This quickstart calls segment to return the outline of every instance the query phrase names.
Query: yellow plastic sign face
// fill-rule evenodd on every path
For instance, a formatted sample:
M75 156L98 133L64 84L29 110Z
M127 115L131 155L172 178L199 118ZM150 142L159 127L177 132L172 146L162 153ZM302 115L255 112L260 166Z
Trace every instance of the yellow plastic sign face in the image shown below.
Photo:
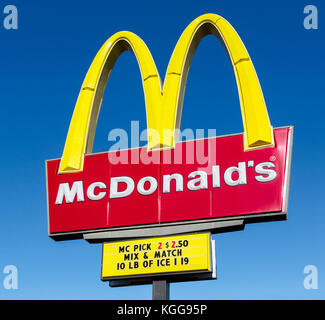
M211 242L209 233L195 234L135 240L129 241L105 243L103 245L102 276L102 280L107 280L120 278L171 273L180 272L212 271L211 260Z
M230 58L236 79L241 107L244 131L244 150L269 147L274 145L273 129L270 123L264 98L255 69L248 53L238 34L227 20L216 14L204 14L192 21L184 31L178 41L171 57L163 84L153 59L149 50L142 39L133 33L126 31L117 32L106 41L98 52L89 69L82 86L71 121L58 173L78 172L83 170L84 155L91 153L96 129L97 121L106 84L117 59L126 50L131 51L137 59L141 75L144 92L147 118L148 140L148 151L156 149L171 148L175 147L175 134L180 127L184 93L190 64L198 44L207 34L212 34L221 41Z

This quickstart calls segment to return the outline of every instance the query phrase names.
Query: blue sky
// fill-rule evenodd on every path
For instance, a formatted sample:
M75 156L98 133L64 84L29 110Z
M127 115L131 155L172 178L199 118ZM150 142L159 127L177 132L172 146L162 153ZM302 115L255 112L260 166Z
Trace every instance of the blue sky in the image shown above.
M46 190L44 160L61 157L71 117L81 84L93 58L104 41L118 30L129 30L135 32L146 42L155 60L158 69L163 79L172 51L182 31L195 18L204 13L219 13L234 26L248 49L261 83L272 125L276 126L295 125L288 220L283 222L260 223L247 225L244 231L215 235L217 255L218 280L171 284L171 299L325 299L324 216L324 167L325 159L324 130L325 54L323 20L325 7L322 1L198 1L92 1L86 5L76 1L58 1L49 3L42 1L15 1L19 15L19 30L7 30L2 26L4 2L0 2L0 74L1 140L0 271L0 299L151 299L151 286L112 288L100 281L101 245L90 244L82 240L55 242L47 236ZM186 89L181 128L215 128L218 134L243 132L236 84L231 66L221 44L210 35L201 42L192 62ZM139 120L141 130L146 127L144 101L139 71L134 56L125 52L118 61L113 71L105 94L96 134L94 152L105 151L110 147L107 137L109 131L114 128L130 129L130 120ZM319 13L319 30L306 30L303 26L303 8L310 3L316 5ZM18 290L5 290L2 283L6 275L2 271L6 265L15 265L18 269ZM318 290L306 290L303 285L304 275L303 270L306 265L315 265L318 270Z

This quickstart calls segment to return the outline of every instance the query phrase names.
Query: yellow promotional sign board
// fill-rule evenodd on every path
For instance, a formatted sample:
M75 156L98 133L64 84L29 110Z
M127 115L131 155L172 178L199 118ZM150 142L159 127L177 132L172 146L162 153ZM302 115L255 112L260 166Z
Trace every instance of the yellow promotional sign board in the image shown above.
M209 233L194 234L135 240L118 242L104 243L103 248L102 273L102 280L149 275L162 274L180 272L212 271L211 262L211 242Z

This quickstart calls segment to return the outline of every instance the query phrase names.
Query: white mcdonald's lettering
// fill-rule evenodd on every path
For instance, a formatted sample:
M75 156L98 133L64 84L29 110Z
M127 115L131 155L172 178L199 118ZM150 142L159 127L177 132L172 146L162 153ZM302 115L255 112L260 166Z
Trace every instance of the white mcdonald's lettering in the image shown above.
M76 197L77 202L85 202L83 181L74 181L70 189L69 183L60 183L55 203L57 205L62 204L64 199L66 203L73 203ZM228 167L224 172L223 177L225 184L231 187L247 184L247 169L253 167L254 161L248 161L248 165L244 162L238 162L237 166ZM135 182L132 177L124 176L110 178L109 198L111 199L128 197L135 191ZM209 188L208 177L208 172L201 170L190 172L187 178L188 180L186 186L188 190L195 191ZM256 165L254 170L255 174L255 181L264 183L272 181L277 177L277 173L273 168L277 166L272 162L263 162ZM176 192L184 192L184 178L182 174L178 173L162 175L162 193L171 193L171 181L175 181L174 187ZM158 189L158 182L156 178L151 176L145 176L138 181L136 188L137 192L144 196L153 194ZM107 193L107 185L103 182L94 182L88 186L86 193L89 200L97 201L103 199ZM213 165L211 170L212 180L212 188L220 188L221 184L220 165Z
M68 183L64 183L60 184L55 204L62 204L64 198L66 199L66 203L71 203L73 202L76 195L77 195L77 201L79 202L84 201L83 185L83 181L77 181L75 182L74 182L71 189L70 188Z
M132 178L124 176L120 177L113 177L111 178L110 191L110 198L120 198L129 196L133 191L135 186L134 180ZM126 187L124 191L118 191L118 185L119 183L123 183L126 184Z
M94 192L96 187L102 189L106 189L106 185L102 182L95 182L90 185L87 190L87 195L89 199L94 200L100 200L105 197L106 193L107 192L99 192L96 196Z

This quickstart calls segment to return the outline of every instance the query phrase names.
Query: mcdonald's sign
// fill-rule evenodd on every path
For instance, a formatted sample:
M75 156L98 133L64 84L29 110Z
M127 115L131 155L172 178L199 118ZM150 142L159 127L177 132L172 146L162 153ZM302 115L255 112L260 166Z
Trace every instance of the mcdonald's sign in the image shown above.
M103 238L125 238L151 235L155 236L204 230L217 231L243 227L245 223L286 219L287 211L293 128L289 127L273 128L270 123L262 91L253 64L245 47L235 30L224 18L214 14L205 14L191 22L180 37L171 57L163 86L152 57L144 42L135 34L125 31L116 33L105 42L93 61L82 85L69 128L62 158L46 161L49 235L55 239L78 238L83 237L89 240ZM237 82L244 132L239 134L177 143L177 134L180 124L185 86L192 58L201 39L208 34L213 34L221 41L231 61ZM140 69L145 98L148 134L148 147L92 154L92 149L97 121L104 92L111 71L120 54L127 49L135 55ZM190 161L184 156L187 152L199 154L207 150L207 160L204 164L196 158ZM116 156L125 155L127 159L138 157L139 162L116 163Z

